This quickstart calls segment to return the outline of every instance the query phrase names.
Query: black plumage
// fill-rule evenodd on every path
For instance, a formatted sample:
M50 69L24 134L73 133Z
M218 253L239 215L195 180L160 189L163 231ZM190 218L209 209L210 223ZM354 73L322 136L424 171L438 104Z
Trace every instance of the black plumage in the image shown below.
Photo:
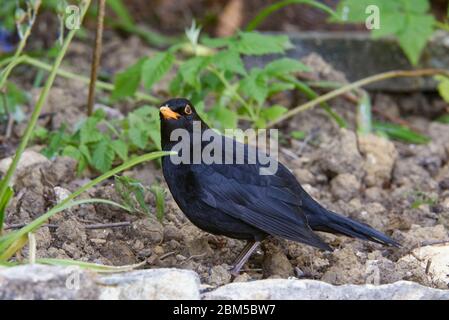
M255 164L235 164L235 153L230 153L223 149L221 157L233 156L233 164L200 163L192 164L174 164L168 155L162 159L162 163L164 176L175 201L191 222L201 229L211 233L249 241L234 267L233 272L237 273L259 243L268 235L272 235L307 244L325 250L333 250L313 231L323 231L395 246L399 245L394 240L367 225L327 210L306 193L294 176L286 167L279 163L276 173L271 175L260 175L259 170L262 166L258 158ZM163 150L170 151L179 141L170 141L170 135L176 129L186 129L192 137L193 121L201 121L188 99L171 99L161 106L161 141ZM215 133L211 139L221 139L223 143L231 143L234 147L231 151L242 146L247 161L250 147ZM201 146L194 146L192 140L189 141L190 150L203 150L208 141L200 142ZM208 129L207 125L202 121L202 130ZM193 162L193 151L189 158Z

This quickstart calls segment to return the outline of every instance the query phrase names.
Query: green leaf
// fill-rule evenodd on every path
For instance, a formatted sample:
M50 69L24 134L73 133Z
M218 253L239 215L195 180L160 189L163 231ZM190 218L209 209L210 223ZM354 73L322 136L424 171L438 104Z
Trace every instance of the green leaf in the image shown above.
M263 104L268 94L268 88L266 79L264 74L261 70L257 68L253 68L248 76L244 78L240 82L240 89L243 94L247 96L256 100L259 105Z
M94 150L92 158L92 166L101 172L106 172L111 169L112 165L115 155L115 153L113 149L110 145L108 141L101 141L96 144Z
M0 200L0 231L3 230L3 226L5 215L6 209L10 200L12 197L14 193L12 188L9 186L7 186L3 197ZM5 182L3 180L2 181L1 179L0 184Z
M119 156L121 160L126 161L128 158L128 147L126 143L124 141L120 140L113 140L111 144L112 148L117 155Z
M159 221L162 222L164 216L165 208L165 189L162 187L156 184L155 184L150 187L150 191L154 194L156 202L156 216Z
M221 70L239 74L242 75L246 75L246 71L242 60L240 56L237 52L229 50L225 50L220 52L213 57L213 62L216 67Z
M148 59L143 63L142 70L142 78L144 85L147 90L151 89L154 84L162 79L165 74L170 70L173 64L175 57L169 52L159 52L155 56Z
M412 64L415 65L418 63L421 53L426 44L429 37L433 34L435 18L431 15L419 15L411 14L407 16L407 22L405 27L398 35L399 43L401 47Z
M134 95L139 85L141 78L142 70L142 66L146 59L147 58L142 58L131 66L122 72L116 75L114 81L114 89L112 93L112 99L115 100L127 97L130 97Z
M219 124L215 126L222 128L220 129L233 129L237 127L237 123L238 119L236 112L234 112L230 110L223 106L217 105L217 106L213 108L210 112L213 116L213 117L218 123Z
M435 77L435 79L439 82L438 85L438 92L445 102L449 103L449 77L448 77L440 75Z
M88 117L82 125L80 129L80 144L86 144L99 141L103 138L103 134L98 130L97 125L99 121L99 119L92 117Z
M239 35L239 39L234 42L233 47L240 53L247 55L261 55L279 53L284 53L285 50L292 47L288 37L283 35L265 35L255 32L241 32Z
M391 138L410 143L419 144L424 144L430 141L430 138L414 131L404 126L389 123L377 122L373 122L373 129L384 134Z
M290 73L301 72L308 72L312 70L309 67L297 60L289 58L281 58L271 62L265 66L264 70L268 75L272 76L276 76L285 75Z
M386 12L381 15L380 20L381 25L379 29L372 29L372 37L375 39L386 36L390 35L394 35L398 33L405 28L406 28L407 18L405 14L398 12Z
M306 134L304 131L301 131L298 130L290 132L291 137L298 140L303 140L305 138Z
M261 112L261 116L268 121L272 121L277 119L281 116L286 112L287 112L287 108L284 107L280 105L275 105L268 108L263 109Z
M185 82L195 87L199 85L199 76L202 69L206 67L209 61L209 57L198 56L190 59L183 63L179 68L179 72Z

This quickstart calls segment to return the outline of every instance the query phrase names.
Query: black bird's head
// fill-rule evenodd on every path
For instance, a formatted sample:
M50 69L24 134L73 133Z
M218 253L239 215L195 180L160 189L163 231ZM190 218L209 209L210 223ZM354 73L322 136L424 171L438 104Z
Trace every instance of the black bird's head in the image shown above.
M197 113L192 103L188 99L182 98L174 98L176 99L171 99L161 104L160 109L161 133L162 145L164 145L164 142L168 142L170 138L170 134L176 129L185 129L189 131L189 132L193 132L193 125L194 121L201 121L202 126L206 126Z

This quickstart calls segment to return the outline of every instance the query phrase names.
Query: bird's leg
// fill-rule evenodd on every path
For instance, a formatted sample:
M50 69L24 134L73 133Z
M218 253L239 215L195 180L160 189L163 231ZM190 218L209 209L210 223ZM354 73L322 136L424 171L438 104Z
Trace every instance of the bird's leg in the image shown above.
M256 250L260 243L260 241L249 241L244 248L235 261L233 268L231 270L231 274L234 276L238 276L239 272L242 267L247 261L254 251Z

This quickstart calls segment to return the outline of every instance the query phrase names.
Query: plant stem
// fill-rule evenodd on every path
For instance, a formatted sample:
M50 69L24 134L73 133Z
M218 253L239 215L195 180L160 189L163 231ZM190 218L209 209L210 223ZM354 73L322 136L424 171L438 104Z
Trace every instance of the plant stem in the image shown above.
M88 99L87 106L87 114L88 116L92 115L95 96L95 87L97 78L97 74L100 62L102 49L102 42L104 21L105 9L105 0L98 0L98 15L97 20L95 40L95 44L93 52L93 58L91 69L91 74L90 78Z
M67 50L70 43L76 32L76 29L70 31L53 65L52 69L44 87L35 106L29 123L21 140L11 164L9 167L7 172L0 184L0 200L4 197L6 190L15 171L21 156L27 145L39 116L42 108L45 103L52 85L56 76L57 71ZM83 0L84 6L82 7L80 20L82 21L90 3L90 0ZM0 231L2 227L4 216L0 217Z
M362 79L327 93L319 97L304 104L300 105L289 111L276 120L269 123L266 127L272 127L301 112L312 108L321 103L329 100L354 89L376 82L392 78L407 77L413 77L430 76L440 74L449 76L449 71L441 69L421 69L419 70L400 70L385 72Z
M50 217L59 212L74 205L91 202L98 202L102 201L106 203L111 201L98 199L85 199L72 202L78 196L92 187L112 176L118 173L143 162L153 160L163 156L174 154L174 152L159 151L145 154L130 160L117 167L112 169L84 185L71 194L58 204L45 213L17 231L12 235L8 234L1 238L0 239L0 261L9 258L5 256L4 252L6 251L11 252L8 248L12 246L16 247L15 242L28 233L35 230L47 221Z
M35 20L34 18L30 20L30 24L26 29L13 56L11 58L9 63L3 71L1 72L0 77L0 88L1 90L4 86L9 75L15 66L17 65L16 61L20 56L26 44L27 40L31 33L31 30L34 24ZM36 16L38 12L41 3L37 1L34 11L33 15Z
M257 116L255 115L253 110L251 107L236 90L233 90L231 85L220 71L213 67L208 67L208 69L218 77L220 81L224 84L227 89L232 90L234 98L244 106L252 120L254 123L257 119Z
M19 63L27 64L47 71L51 71L52 67L51 65L26 55L23 55L18 59ZM67 71L62 69L57 69L57 75L65 78L75 80L86 84L90 84L90 78ZM153 96L146 94L142 92L136 92L134 96L136 99L146 101L157 104L161 101L159 99ZM114 89L114 85L110 83L98 80L96 82L96 87L107 91L111 91Z

